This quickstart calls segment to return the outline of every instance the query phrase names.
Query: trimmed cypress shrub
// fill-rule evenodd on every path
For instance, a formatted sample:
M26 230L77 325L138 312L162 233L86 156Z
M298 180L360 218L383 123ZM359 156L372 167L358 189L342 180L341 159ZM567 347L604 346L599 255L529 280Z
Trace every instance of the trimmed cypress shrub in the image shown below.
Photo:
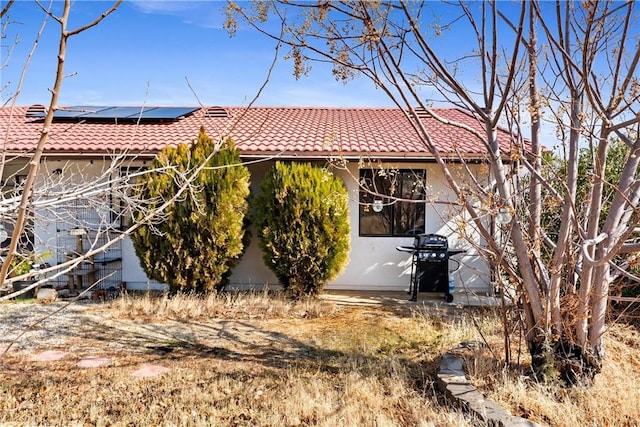
M306 163L288 163L276 162L268 173L262 185L262 192L257 198L256 227L265 262L274 273L284 287L296 298L304 294L316 294L322 289L326 282L336 277L347 263L350 241L350 227L348 213L348 193L343 182L326 169Z
M140 221L149 209L154 209L168 199L174 196L184 182L184 178L206 161L206 168L202 169L191 183L192 187L186 192L161 215L161 221L143 225L133 233L132 240L143 269L150 278L169 284L172 291L187 291L206 292L221 288L225 283L232 267L239 261L245 246L246 215L248 210L249 183L250 175L248 170L242 163L232 140L228 139L218 146L201 127L197 141L189 145L181 144L174 148L168 147L161 151L153 161L152 171L140 180L138 197L148 203L147 210L134 214L134 221Z

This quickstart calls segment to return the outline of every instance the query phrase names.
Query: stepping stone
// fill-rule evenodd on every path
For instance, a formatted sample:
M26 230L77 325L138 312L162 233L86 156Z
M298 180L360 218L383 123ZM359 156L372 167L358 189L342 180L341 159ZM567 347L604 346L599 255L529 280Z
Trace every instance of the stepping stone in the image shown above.
M15 345L10 347L7 345L0 345L0 355L2 355L8 352L14 352L18 350L16 346Z
M131 375L135 377L145 378L156 377L170 370L168 368L158 365L142 365L138 370L134 371Z
M44 362L49 361L55 361L60 360L67 356L69 353L63 351L53 350L48 350L50 351L45 351L41 353L33 355L30 358L31 361L40 361Z
M96 368L105 365L113 359L110 357L103 357L89 356L80 360L77 364L78 367L85 368Z

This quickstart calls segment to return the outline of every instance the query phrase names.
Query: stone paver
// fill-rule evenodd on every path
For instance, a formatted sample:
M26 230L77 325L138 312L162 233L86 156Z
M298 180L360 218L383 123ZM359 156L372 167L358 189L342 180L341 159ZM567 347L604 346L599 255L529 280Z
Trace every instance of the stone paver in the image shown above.
M44 362L51 361L57 361L63 359L70 353L66 352L57 350L48 350L43 352L34 354L30 357L30 360L35 361L40 361Z
M5 353L18 351L15 345L14 346L4 345L0 345L0 356L4 354Z
M143 378L147 378L156 377L160 375L169 371L169 368L163 366L157 365L147 364L141 366L138 370L134 371L131 375L135 377Z
M103 366L110 362L113 359L110 357L89 356L80 360L77 364L78 367L85 368L95 368Z
M463 367L463 362L461 358L455 354L458 351L470 348L471 343L461 343L458 347L451 350L442 357L437 378L438 385L449 400L465 410L471 413L488 425L492 426L513 427L538 427L538 424L524 418L513 416L510 412L503 408L493 401L484 397L467 379Z

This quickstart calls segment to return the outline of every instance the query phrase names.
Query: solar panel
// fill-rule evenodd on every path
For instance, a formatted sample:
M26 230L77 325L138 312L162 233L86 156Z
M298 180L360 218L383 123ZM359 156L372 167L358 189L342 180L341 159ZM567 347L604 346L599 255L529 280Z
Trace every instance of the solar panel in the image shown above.
M188 107L159 107L152 110L145 110L142 114L142 119L176 119L190 114L199 109L198 108Z
M54 114L54 118L73 118L80 117L84 116L88 114L94 114L108 108L103 106L71 106L56 110Z
M87 114L82 116L82 118L91 119L136 119L141 116L141 112L145 112L149 110L145 109L143 110L143 107L110 107L98 111Z
M71 120L97 120L101 121L110 120L127 120L131 121L142 120L175 120L181 117L191 114L200 108L188 107L146 107L92 106L70 106L55 111L54 116L55 119ZM44 112L35 111L29 112L29 117L35 117L39 118L45 116Z

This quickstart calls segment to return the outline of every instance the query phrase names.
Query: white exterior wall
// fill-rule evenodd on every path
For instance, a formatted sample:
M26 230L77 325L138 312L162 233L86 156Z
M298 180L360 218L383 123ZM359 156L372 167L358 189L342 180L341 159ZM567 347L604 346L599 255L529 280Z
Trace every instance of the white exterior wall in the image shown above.
M357 178L359 174L357 162L349 162L348 171L340 171L336 173L345 181L349 192L351 231L351 249L348 264L342 273L327 285L327 289L397 291L409 290L412 259L410 254L396 250L396 246L413 245L413 237L359 237L359 194ZM461 268L454 274L457 288L480 293L491 292L492 288L488 264L465 242L458 242L458 235L453 233L455 218L455 213L442 204L429 204L426 210L426 232L448 236L450 247L467 249L468 253L453 257L461 262ZM263 284L273 285L278 283L277 278L264 264L255 231L250 246L231 276L231 285L235 287L244 287ZM435 164L407 163L397 164L389 163L388 166L404 169L427 169L427 197L431 197L440 202L451 201L450 193L442 176ZM250 167L252 180L252 190L257 191L270 163L261 163ZM456 263L450 260L450 269L455 268ZM446 220L453 216L453 222ZM477 236L477 243L482 244Z
M412 259L412 254L397 251L396 246L412 246L414 237L359 237L358 183L343 172L350 194L351 244L350 261L343 273L327 286L331 289L396 290L409 290ZM449 209L443 202L454 201L439 168L434 163L387 163L384 167L403 169L426 170L427 190L427 198L439 203L431 203L426 206L425 232L444 235L448 237L450 247L466 249L468 253L454 256L461 264L460 269L454 273L457 288L480 293L490 292L492 288L488 265L467 242L458 241L459 237L454 231L457 226L457 209ZM352 162L349 168L351 176L358 177L357 162ZM457 263L450 260L450 270L455 269ZM478 244L480 239L476 237Z
M350 194L351 249L348 264L342 273L327 285L327 289L372 290L386 290L403 291L409 288L411 265L411 254L396 251L396 246L413 244L413 237L359 237L358 184L352 177L359 177L358 166L356 161L348 163L349 173L340 170L337 174L345 181ZM488 264L464 241L458 241L458 237L453 231L457 227L453 210L448 209L446 203L427 204L426 215L426 232L448 236L450 247L467 249L467 254L454 256L463 264L455 274L457 288L475 292L491 292L492 288ZM262 253L258 246L258 239L254 229L251 243L240 262L235 268L230 279L232 287L278 285L278 280L264 263ZM122 244L122 281L126 283L128 289L165 289L165 285L149 280L141 268L130 239L126 238ZM388 163L389 167L420 169L427 169L427 196L438 202L450 201L450 193L436 164L431 163ZM56 224L54 220L49 221L43 220L36 223L37 251L56 246ZM106 164L99 161L74 161L74 170L82 170L82 178L79 173L77 179L86 179L92 176L98 176ZM250 165L252 191L258 191L263 177L271 163L265 162ZM44 163L40 174L48 174L55 169L62 168L68 162L61 160L50 160ZM475 236L476 244L484 245L479 238ZM456 263L450 262L452 268ZM55 256L51 261L55 264Z
M258 244L258 238L254 227L251 229L252 235L250 243L238 265L234 269L230 278L230 286L236 288L243 288L267 285L268 286L279 286L279 282L275 275L266 265L263 260L262 252ZM262 180L273 162L259 162L249 166L251 183L250 184L252 195L256 195L259 193Z

